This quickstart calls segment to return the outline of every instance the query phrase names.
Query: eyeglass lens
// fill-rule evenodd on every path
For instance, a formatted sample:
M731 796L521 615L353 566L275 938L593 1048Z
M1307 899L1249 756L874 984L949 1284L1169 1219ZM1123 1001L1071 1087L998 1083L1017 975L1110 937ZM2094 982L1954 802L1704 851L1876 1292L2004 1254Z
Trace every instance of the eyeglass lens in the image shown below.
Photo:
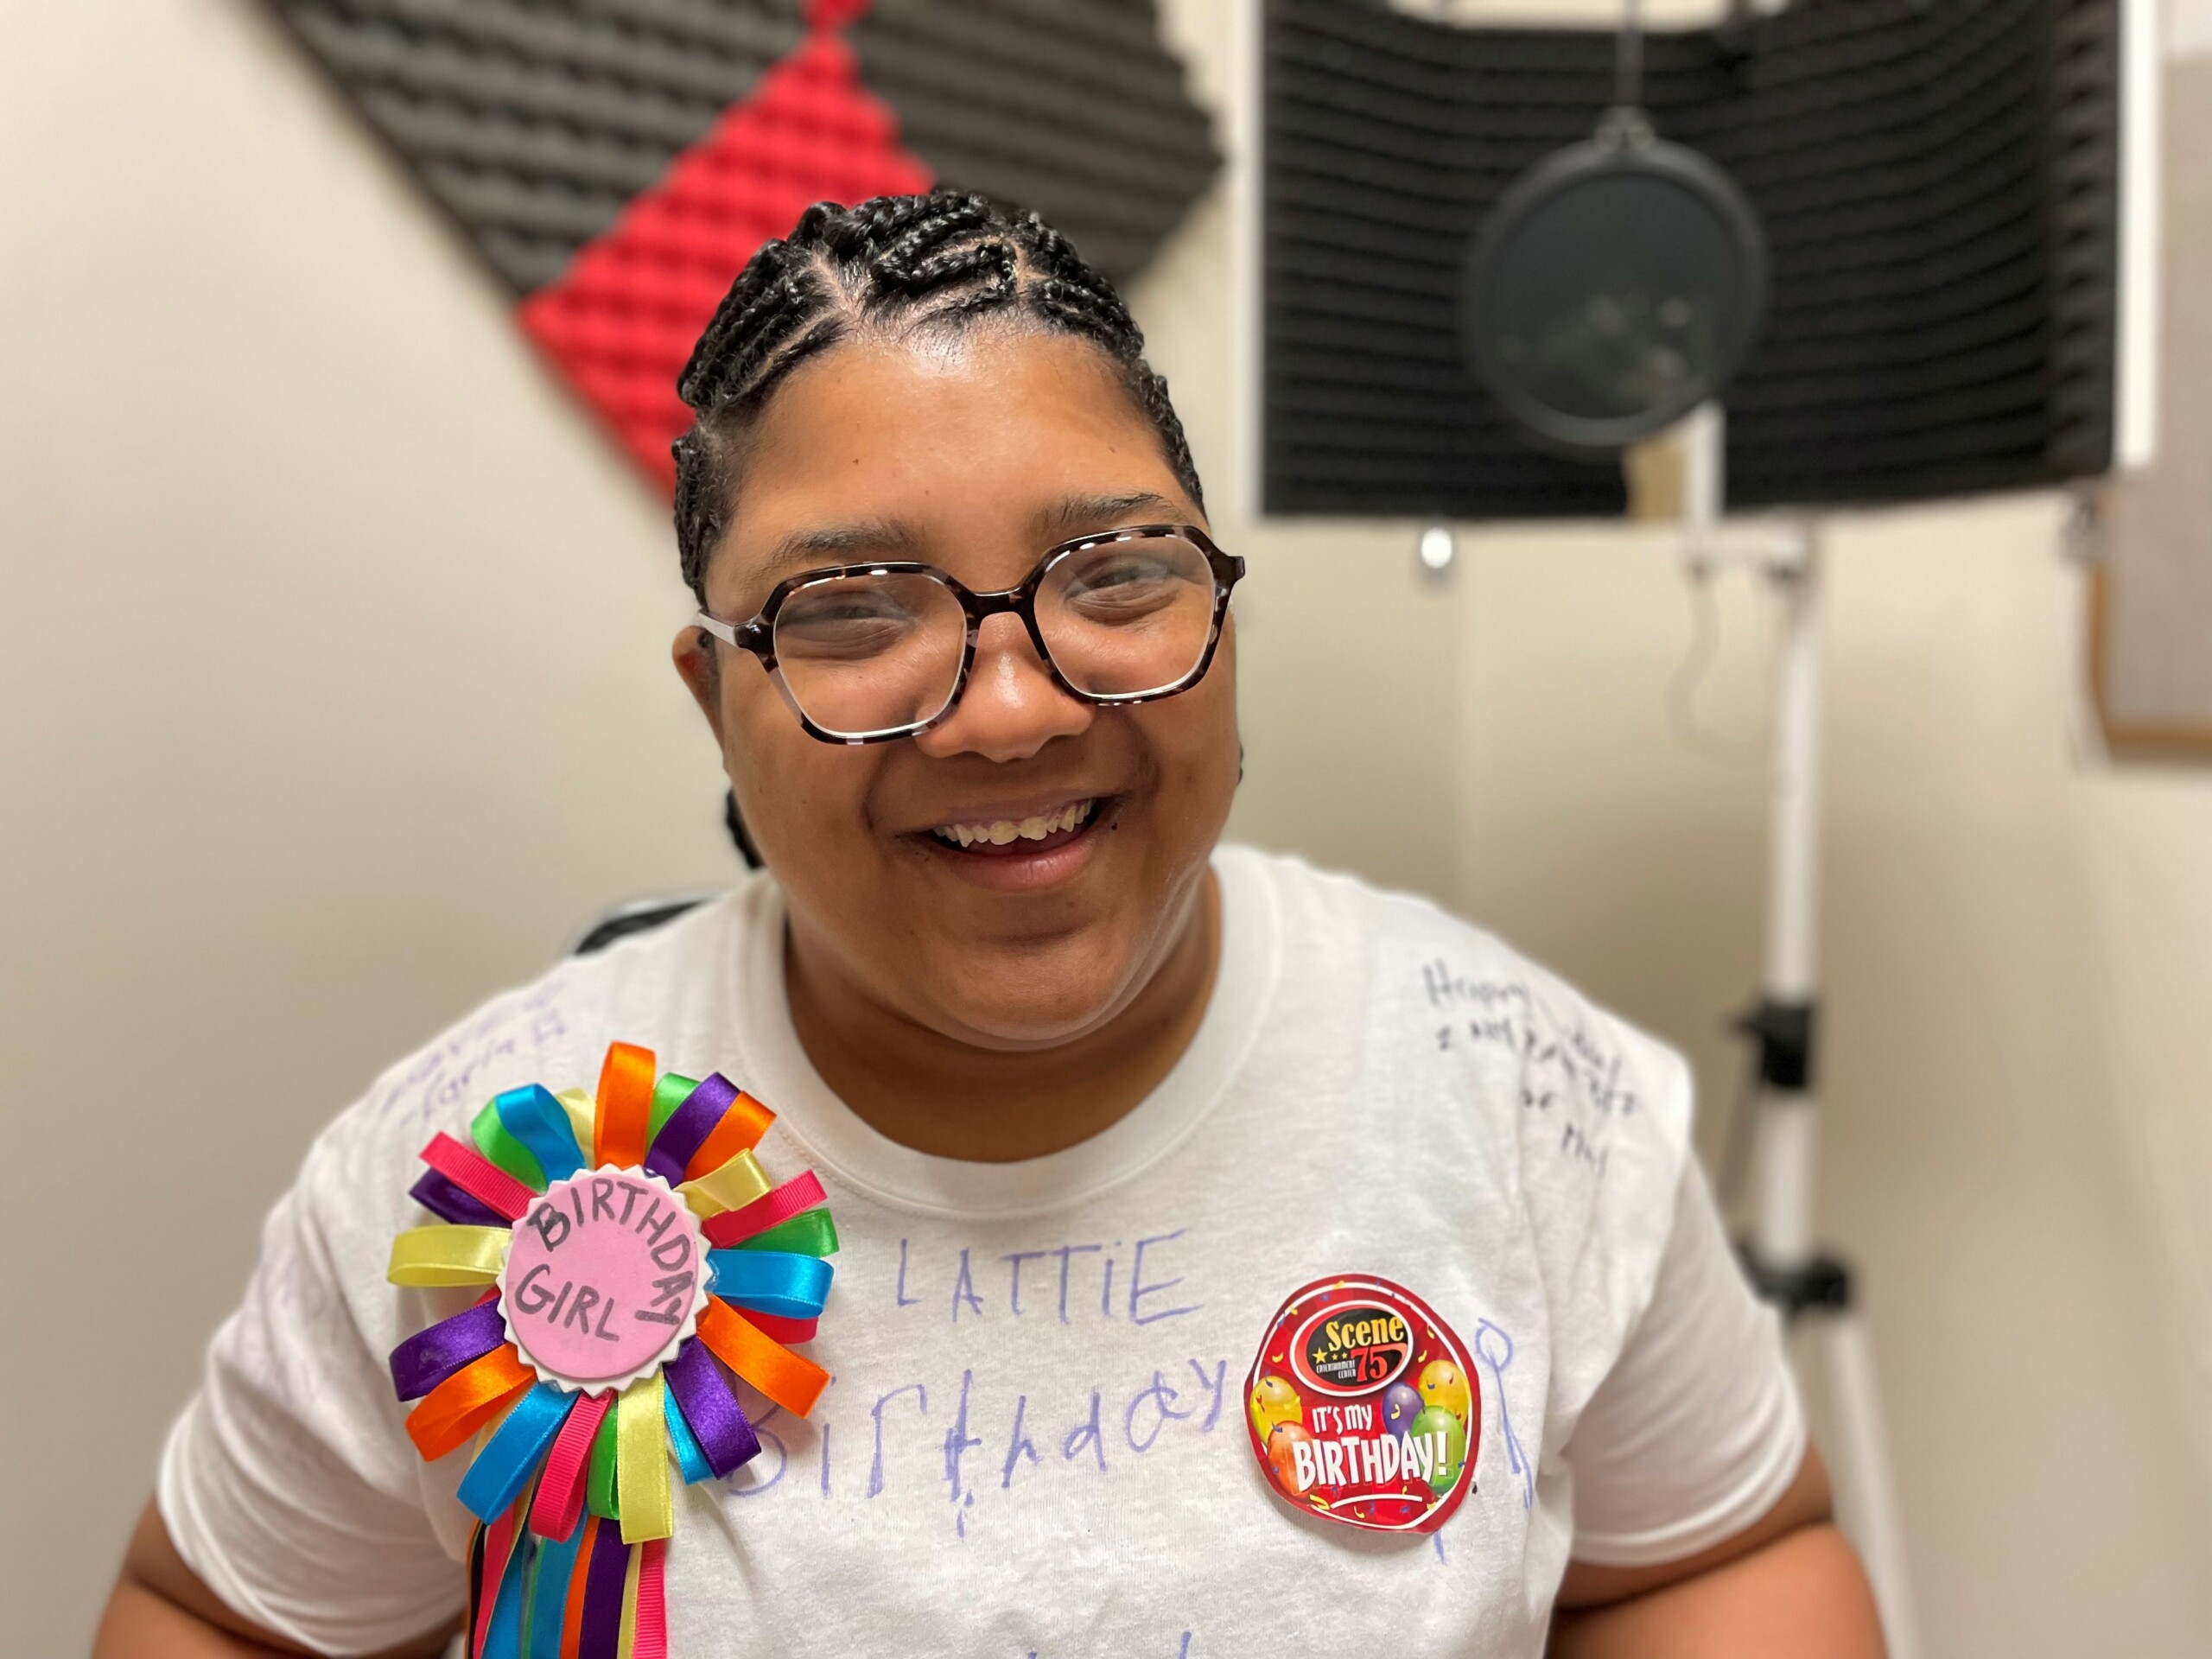
M966 639L967 613L954 592L935 575L909 572L829 577L794 590L778 612L773 626L773 652L791 696L814 725L838 736L860 736L924 724L944 712L957 688ZM1144 537L1078 547L1049 566L1034 599L1038 627L1055 668L1071 688L1094 696L1137 696L1175 687L1196 670L1210 641L1215 607L1213 575L1204 552L1179 537Z

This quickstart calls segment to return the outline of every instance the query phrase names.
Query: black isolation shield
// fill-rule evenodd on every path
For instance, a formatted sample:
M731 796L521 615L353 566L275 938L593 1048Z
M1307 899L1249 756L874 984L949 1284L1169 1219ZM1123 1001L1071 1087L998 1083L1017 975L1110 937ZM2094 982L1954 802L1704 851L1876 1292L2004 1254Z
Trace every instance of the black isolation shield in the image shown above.
M1501 198L1472 240L1461 289L1460 323L1465 348L1478 375L1510 416L1544 448L1585 454L1614 450L1660 431L1718 392L1742 364L1759 324L1766 289L1764 244L1754 211L1722 169L1697 152L1656 139L1632 112L1610 120L1594 139L1555 153L1531 169Z

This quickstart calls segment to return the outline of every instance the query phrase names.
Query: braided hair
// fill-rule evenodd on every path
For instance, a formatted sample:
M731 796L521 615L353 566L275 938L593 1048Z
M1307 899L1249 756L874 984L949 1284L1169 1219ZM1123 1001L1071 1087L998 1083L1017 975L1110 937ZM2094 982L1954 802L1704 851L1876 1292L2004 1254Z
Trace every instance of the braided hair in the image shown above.
M925 194L879 197L848 209L825 201L807 209L789 237L764 244L736 277L677 380L678 393L695 413L693 428L672 447L676 463L675 518L683 577L703 604L706 566L728 527L741 441L782 379L807 359L868 329L960 328L988 316L1089 340L1103 351L1133 400L1157 433L1169 465L1194 502L1202 502L1201 487L1165 381L1144 359L1142 334L1109 282L1083 261L1067 238L1032 213L1014 219L980 195L939 189Z

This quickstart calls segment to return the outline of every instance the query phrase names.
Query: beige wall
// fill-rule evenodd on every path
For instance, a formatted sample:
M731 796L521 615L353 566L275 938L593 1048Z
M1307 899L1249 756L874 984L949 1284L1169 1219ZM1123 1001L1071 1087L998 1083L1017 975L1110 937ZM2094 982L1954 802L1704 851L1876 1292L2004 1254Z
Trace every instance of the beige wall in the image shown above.
M721 879L713 762L661 653L682 609L662 509L520 345L492 285L247 0L81 0L0 10L0 1050L10 1142L82 1185L32 1189L8 1211L7 1651L79 1648L162 1429L250 1259L256 1222L314 1129L379 1066L492 989L537 971L575 922L612 898ZM1866 1265L1932 1655L2189 1655L2212 1650L2206 1420L2212 1162L2212 785L2201 774L2113 775L2069 755L2067 686L2075 600L2048 502L2024 501L1845 525L1834 547L1827 969L1834 983L1830 1229ZM1243 614L1249 773L1238 832L1449 898L1691 1051L1711 1095L1733 1081L1719 1019L1749 992L1757 964L1763 783L1670 742L1662 699L1688 626L1663 539L1574 528L1474 535L1448 587L1416 576L1410 525L1255 527L1239 505L1235 213L1223 198L1199 209L1136 296L1214 486L1218 529L1255 563ZM1748 594L1729 589L1707 718L1743 734L1760 721L1761 620ZM1218 104L1233 90L1230 14L1194 0L1171 9Z

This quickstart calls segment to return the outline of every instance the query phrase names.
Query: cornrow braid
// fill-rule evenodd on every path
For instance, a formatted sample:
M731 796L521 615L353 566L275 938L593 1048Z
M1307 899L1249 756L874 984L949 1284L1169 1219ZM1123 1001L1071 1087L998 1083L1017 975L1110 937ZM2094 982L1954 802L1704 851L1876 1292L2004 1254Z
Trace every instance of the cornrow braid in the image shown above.
M1144 359L1142 334L1111 284L1082 259L1068 239L1032 213L1013 218L981 195L942 190L922 194L879 197L848 209L826 201L808 208L788 237L764 244L734 280L678 378L677 392L695 413L693 428L676 443L675 520L683 578L703 603L707 563L728 528L741 441L782 379L810 358L865 330L966 327L976 319L998 315L1090 340L1102 349L1158 437L1174 474L1194 501L1203 503L1201 486L1165 381Z

